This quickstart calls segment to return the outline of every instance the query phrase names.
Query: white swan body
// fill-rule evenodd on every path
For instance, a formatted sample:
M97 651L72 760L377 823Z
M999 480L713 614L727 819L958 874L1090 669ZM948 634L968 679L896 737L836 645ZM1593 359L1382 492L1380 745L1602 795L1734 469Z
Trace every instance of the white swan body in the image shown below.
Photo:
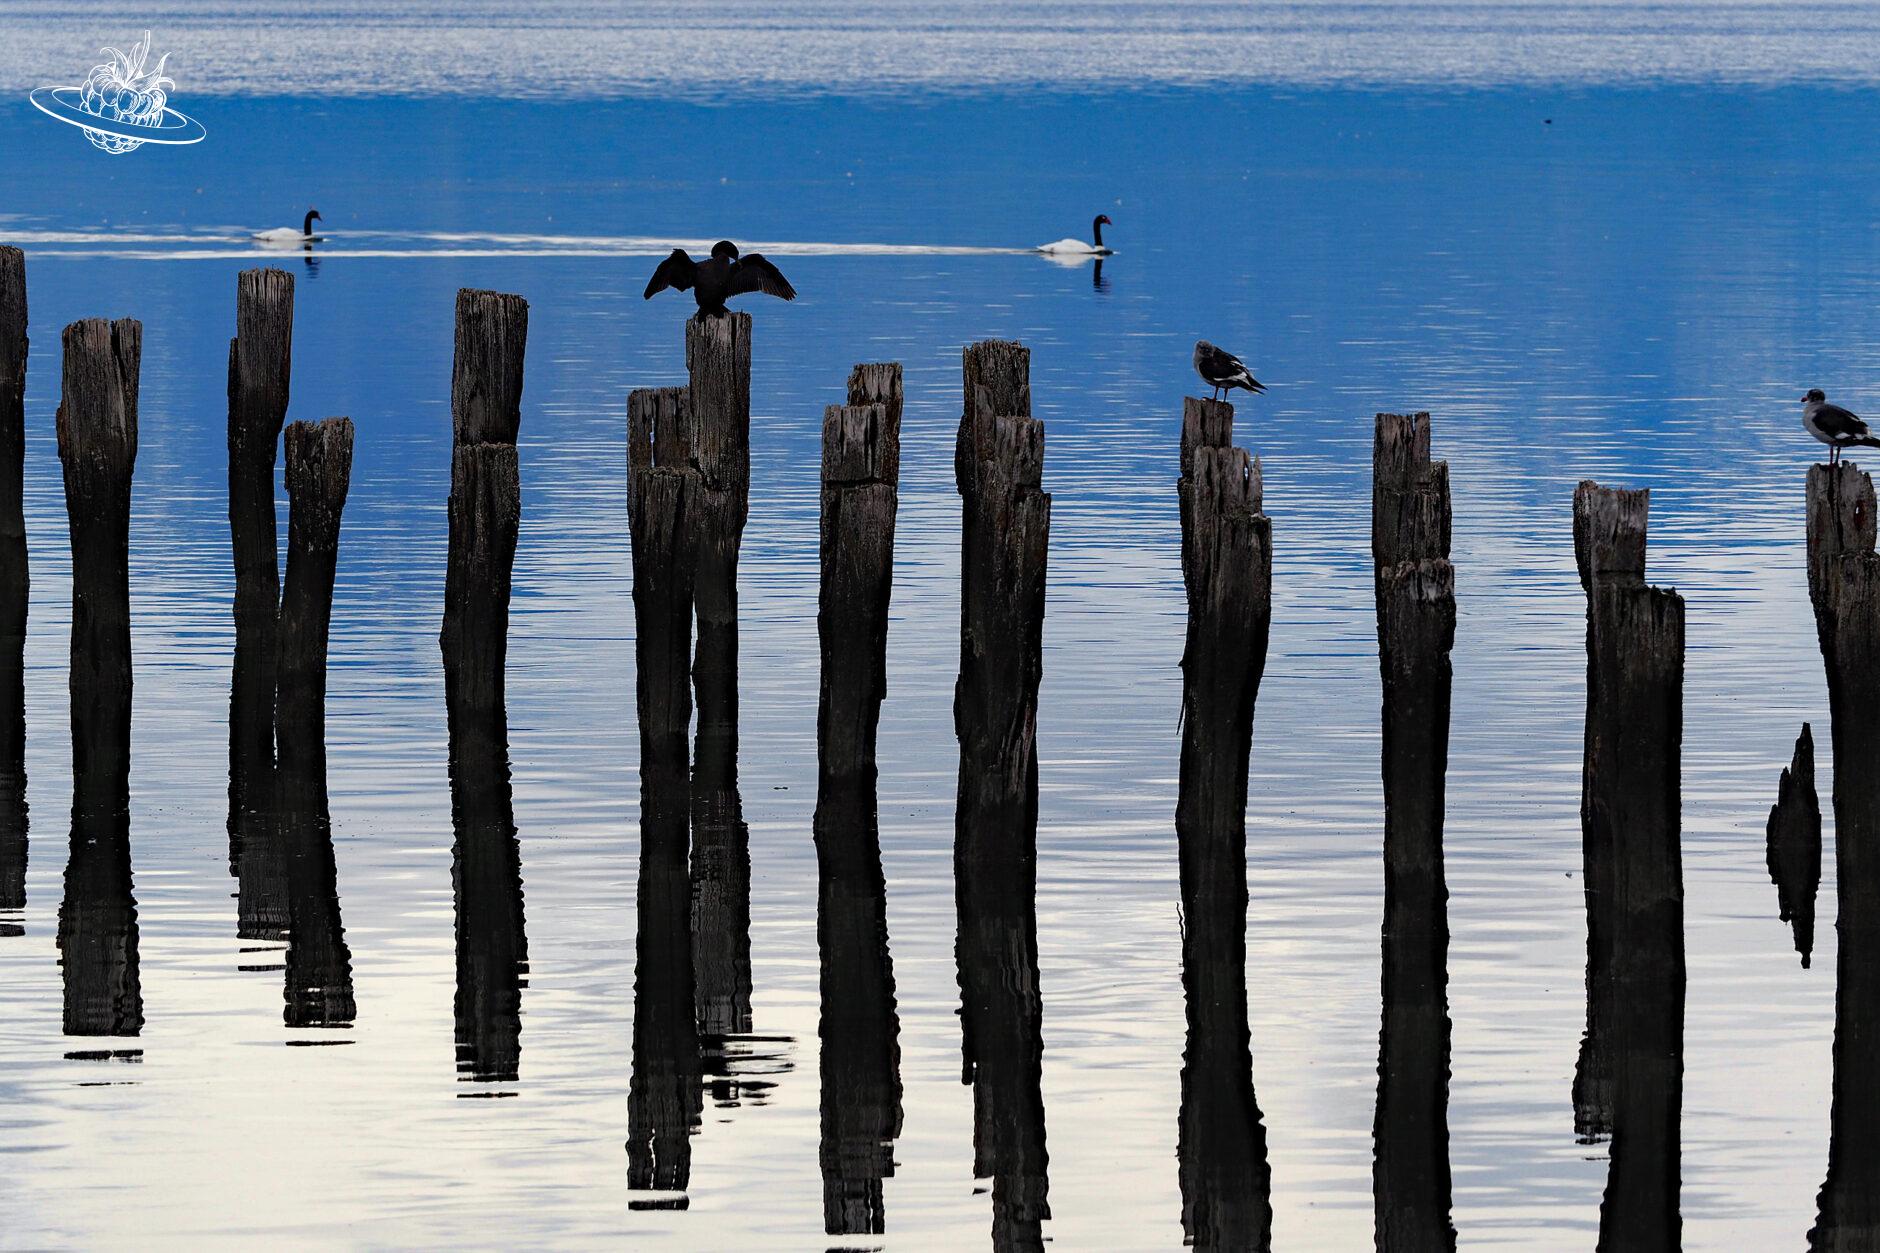
M1085 257L1114 255L1114 251L1104 244L1102 238L1102 227L1112 224L1106 215L1100 215L1093 220L1091 241L1067 238L1038 246L1034 251L1051 256L1078 256Z
M312 223L322 217L317 210L309 210L303 221L303 227L299 230L289 227L279 227L253 234L251 238L256 242L267 246L280 247L294 247L323 241L324 237L312 234Z

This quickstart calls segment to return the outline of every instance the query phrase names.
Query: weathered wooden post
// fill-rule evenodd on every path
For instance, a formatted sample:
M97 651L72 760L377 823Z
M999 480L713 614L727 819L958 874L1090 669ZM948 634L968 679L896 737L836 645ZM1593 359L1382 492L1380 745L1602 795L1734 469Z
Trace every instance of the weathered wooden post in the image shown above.
M751 319L749 314L737 313L722 317L688 319L686 326L686 356L690 378L688 398L692 435L692 458L698 470L696 612L698 625L697 660L702 677L697 692L701 737L726 732L735 742L737 710L737 567L743 529L748 516L750 476L749 439L750 415Z
M1807 536L1810 589L1827 676L1830 707L1838 903L1836 1020L1829 1162L1810 1248L1832 1250L1880 1247L1880 1081L1880 914L1880 557L1875 556L1875 494L1870 477L1845 460L1834 466L1813 465L1807 481Z
M1041 1091L1042 1003L1038 975L1035 914L1037 787L1035 735L1051 496L1041 491L1044 424L1030 415L1029 351L1017 343L987 340L963 352L964 406L955 452L956 484L963 502L961 667L954 703L960 762L956 809L955 876L959 927L956 951L962 995L964 1078L975 1090L975 1176L992 1179L994 1245L1037 1244L1049 1212L1044 1110Z
M1574 498L1575 551L1588 602L1588 684L1582 815L1589 930L1588 1029L1576 1083L1576 1108L1583 1133L1612 1130L1611 1166L1601 1213L1602 1248L1674 1248L1679 1241L1679 1129L1684 988L1680 830L1680 762L1684 636L1683 602L1676 593L1644 583L1648 492L1608 489L1583 481Z
M686 355L690 378L688 398L693 433L692 458L701 478L697 495L696 650L692 674L697 704L697 730L693 761L691 837L692 919L696 1012L700 1031L714 1037L751 1031L751 1005L748 827L743 818L738 781L738 629L737 570L743 529L748 516L751 341L751 317L741 313L686 322Z
M1245 808L1255 706L1267 651L1271 613L1271 522L1262 512L1261 465L1232 443L1232 405L1188 396L1183 407L1178 495L1182 530L1182 564L1188 604L1183 670L1182 738L1176 815L1183 910L1183 976L1187 1020L1178 1147L1183 1226L1188 1242L1204 1247L1267 1249L1271 1240L1270 1177L1265 1132L1253 1085L1247 1008L1245 935L1247 908Z
M273 715L280 586L275 501L277 450L289 400L293 319L294 279L288 272L270 268L246 270L238 276L236 335L230 342L228 385L229 514L235 574L234 616L236 637L231 696L230 743L231 863L239 869L241 812L257 803L246 795L251 782L267 787L273 760Z
M1815 905L1821 871L1821 816L1815 784L1813 739L1810 726L1805 722L1795 745L1792 762L1780 775L1777 803L1772 807L1766 827L1766 861L1771 878L1778 890L1779 919L1792 925L1795 946L1804 968L1810 967L1815 923Z
M455 1023L457 1067L460 1079L475 1082L515 1081L519 1076L522 989L529 969L519 845L514 818L504 710L451 712L449 718L456 951Z
M441 635L448 707L488 714L503 707L509 599L521 508L517 446L529 306L520 296L466 289L458 291L452 391L453 446L445 607Z
M629 517L632 551L637 697L642 795L631 1079L629 1092L628 1181L630 1190L682 1193L689 1183L690 1135L702 1111L699 1050L694 1004L688 828L690 814L688 739L692 697L689 669L701 485L692 461L693 435L689 395L684 388L638 390L629 395ZM683 1196L630 1201L630 1208L685 1208Z
M514 1081L519 1075L521 990L528 967L519 846L514 822L504 696L508 613L521 510L518 449L529 304L520 296L464 288L457 295L452 391L453 447L445 608L440 638L446 675L453 827L453 881L456 928L456 1047L459 1078L475 1082Z
M294 422L285 431L286 483L290 506L288 547L278 632L275 817L286 863L289 946L286 961L284 1017L287 1025L305 1027L341 1026L356 1018L349 952L341 919L327 798L324 720L329 633L342 513L348 492L355 431L349 418L332 418L319 422Z
M1451 509L1446 463L1431 460L1429 414L1375 416L1372 539L1382 693L1385 891L1379 1081L1374 1126L1374 1202L1377 1246L1381 1251L1455 1248L1447 1125L1450 1025L1446 1002L1447 902L1442 843L1456 605L1450 551Z
M72 546L73 598L69 685L72 729L74 789L72 835L58 937L65 987L64 1023L67 1034L136 1036L143 1022L129 839L128 792L132 683L128 582L129 514L136 452L141 323L125 321L84 320L65 327L62 394L56 423Z
M25 738L23 660L29 586L23 508L24 395L28 357L28 324L24 256L18 248L0 245L0 912L24 909L27 844L24 755Z
M814 826L819 866L818 937L821 962L821 1167L826 1234L881 1234L885 1229L883 1180L894 1173L893 1145L902 1123L897 1010L878 834L876 744L880 706L886 690L886 649L898 491L901 372L898 364L857 366L849 379L849 404L825 409L822 444L819 627L821 662L817 736L819 777Z

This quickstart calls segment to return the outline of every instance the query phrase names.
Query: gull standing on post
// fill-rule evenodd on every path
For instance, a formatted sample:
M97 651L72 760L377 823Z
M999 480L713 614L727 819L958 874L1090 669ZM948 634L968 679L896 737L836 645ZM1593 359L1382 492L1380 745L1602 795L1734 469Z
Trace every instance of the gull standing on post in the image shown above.
M1203 340L1196 343L1193 356L1193 365L1198 373L1215 391L1214 399L1220 398L1223 393L1237 387L1258 394L1266 390L1238 357Z
M1880 447L1880 439L1873 435L1865 421L1847 409L1826 402L1824 391L1818 388L1809 390L1803 398L1803 426L1814 438L1830 447L1830 465L1838 463L1841 449L1853 446Z

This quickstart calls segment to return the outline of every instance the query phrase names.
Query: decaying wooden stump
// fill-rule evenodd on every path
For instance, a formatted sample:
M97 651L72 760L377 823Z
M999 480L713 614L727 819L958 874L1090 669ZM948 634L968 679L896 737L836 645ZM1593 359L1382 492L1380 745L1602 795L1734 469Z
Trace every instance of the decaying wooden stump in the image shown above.
M521 509L517 446L529 306L520 296L466 289L458 291L452 397L453 441L445 608L440 640L444 661L448 704L485 716L503 708L509 600Z
M956 954L962 996L963 1078L974 1087L976 1177L991 1179L994 1247L1037 1246L1050 1211L1042 1092L1042 1001L1038 975L1035 905L1038 782L1035 737L1051 497L1041 489L1045 428L1029 414L1028 351L1020 344L992 341L969 346L962 355L966 402L956 444L956 484L963 501L961 669L953 707L960 750L955 849L956 904L959 924Z
M1837 883L1837 983L1829 1163L1809 1248L1821 1250L1880 1249L1880 1078L1880 907L1880 558L1875 555L1875 495L1871 479L1850 461L1833 466L1813 465L1807 480L1807 539L1810 589L1826 671L1830 706Z
M64 1027L68 1035L136 1036L143 1025L136 910L132 889L128 805L132 683L128 572L129 511L136 454L141 325L133 320L86 320L65 327L62 395L56 422L72 545L73 601L69 683L73 754L72 832L58 936L65 990Z
M1611 1165L1601 1212L1601 1248L1626 1249L1674 1248L1680 1239L1679 1179L1684 969L1680 835L1680 796L1684 614L1680 596L1644 583L1648 492L1607 489L1585 481L1573 499L1576 558L1588 597L1588 686L1582 813L1588 919L1588 1027L1575 1084L1576 1120L1585 1139L1611 1132Z
M1232 405L1190 396L1184 399L1178 492L1188 613L1183 669L1182 741L1176 815L1183 909L1183 974L1188 1030L1184 1058L1178 1154L1184 1228L1188 1241L1202 1247L1265 1249L1271 1247L1271 1179L1264 1127L1252 1084L1246 977L1246 800L1255 706L1267 651L1271 613L1271 522L1263 513L1260 463L1232 443Z
M23 512L24 394L28 359L28 318L24 257L18 248L0 245L0 912L24 909L28 830L24 758L25 736L23 655L29 594L29 577ZM13 924L0 924L1 935Z
M814 825L819 867L818 939L821 962L821 1164L826 1234L879 1234L885 1230L884 1181L894 1173L893 1143L902 1127L898 1021L878 833L876 745L880 706L886 690L886 649L898 491L901 373L898 364L857 366L850 377L847 406L828 406L823 423L819 615L821 674L818 719L818 789Z
M1373 1177L1376 1241L1379 1250L1442 1250L1455 1248L1447 1126L1450 1026L1446 1000L1447 900L1442 843L1456 607L1450 551L1451 511L1447 464L1431 460L1429 414L1375 416L1372 545L1382 693L1385 901L1378 1099L1375 1112Z

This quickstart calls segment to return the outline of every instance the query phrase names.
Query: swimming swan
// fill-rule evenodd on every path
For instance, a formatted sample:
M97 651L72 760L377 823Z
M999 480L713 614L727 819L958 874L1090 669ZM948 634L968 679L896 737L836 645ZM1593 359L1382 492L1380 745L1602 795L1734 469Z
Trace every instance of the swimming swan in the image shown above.
M1103 226L1112 224L1107 215L1097 215L1092 224L1093 242L1067 238L1039 246L1036 251L1047 254L1068 254L1088 256L1103 256L1114 255L1112 250L1104 245L1101 233Z
M303 220L303 227L298 231L290 227L281 227L257 233L252 236L255 241L272 246L295 246L323 241L324 237L313 235L312 222L323 219L317 209L309 209Z

